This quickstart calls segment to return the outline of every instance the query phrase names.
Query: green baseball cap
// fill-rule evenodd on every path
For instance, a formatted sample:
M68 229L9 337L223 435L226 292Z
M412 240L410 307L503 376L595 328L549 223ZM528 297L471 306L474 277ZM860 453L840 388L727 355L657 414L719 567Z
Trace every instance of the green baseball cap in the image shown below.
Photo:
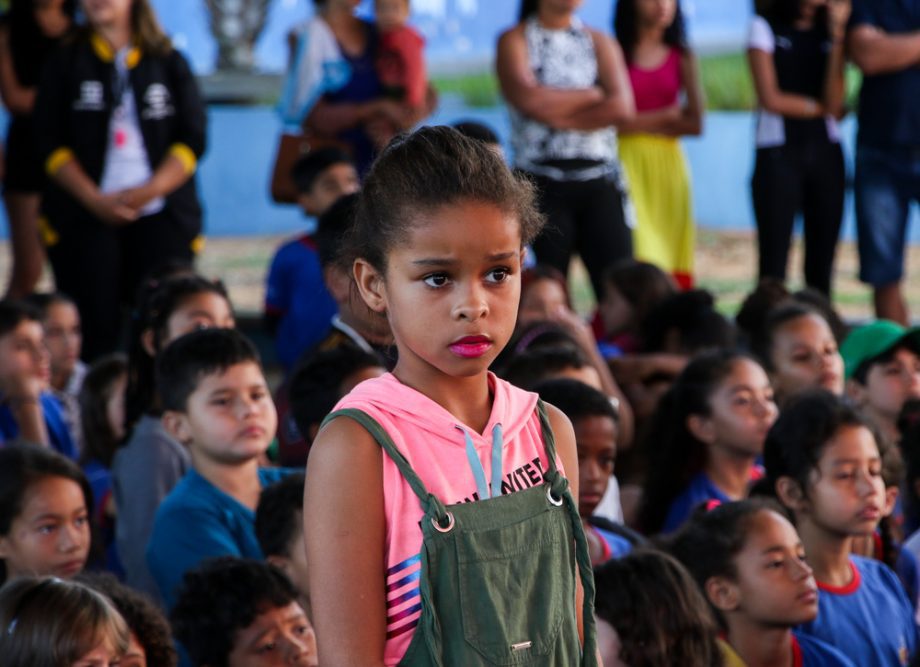
M861 364L866 361L882 355L900 343L905 339L909 339L913 347L920 353L920 328L907 328L890 320L879 320L853 329L848 335L840 347L840 352L845 362L845 378L850 379Z

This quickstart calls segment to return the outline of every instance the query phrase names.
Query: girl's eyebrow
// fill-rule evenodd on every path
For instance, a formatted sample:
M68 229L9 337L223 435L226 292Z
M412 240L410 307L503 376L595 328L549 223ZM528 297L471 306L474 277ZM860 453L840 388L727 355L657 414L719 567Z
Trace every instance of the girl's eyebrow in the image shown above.
M518 255L519 252L510 251L512 252L499 253L487 255L486 259L489 261L497 261L501 260L510 259Z
M450 266L456 263L456 260L445 258L425 258L417 260L413 260L411 264L419 266L426 266L439 267Z
M831 464L833 466L852 464L858 464L862 463L865 459L855 458L846 458L832 459ZM871 457L868 459L868 463L873 463L880 462L882 458L875 456L877 457Z

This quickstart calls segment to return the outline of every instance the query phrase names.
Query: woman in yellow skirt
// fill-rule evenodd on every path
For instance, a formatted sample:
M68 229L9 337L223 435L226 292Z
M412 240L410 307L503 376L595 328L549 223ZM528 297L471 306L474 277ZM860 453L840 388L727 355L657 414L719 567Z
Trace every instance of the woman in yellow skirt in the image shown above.
M619 151L635 209L636 225L633 232L635 258L654 264L673 274L679 285L686 289L692 287L695 238L689 171L679 140L683 135L699 135L702 130L703 98L695 55L686 44L684 24L678 0L619 0L613 26L625 54L638 112L633 120L619 126Z

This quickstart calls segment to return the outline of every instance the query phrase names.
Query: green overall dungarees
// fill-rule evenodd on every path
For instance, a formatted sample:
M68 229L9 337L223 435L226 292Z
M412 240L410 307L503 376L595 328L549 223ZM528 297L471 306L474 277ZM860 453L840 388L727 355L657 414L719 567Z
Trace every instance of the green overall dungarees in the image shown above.
M538 405L548 465L543 484L529 489L474 502L446 506L429 492L381 426L362 410L346 409L330 414L326 421L342 415L353 419L365 427L392 460L421 502L423 508L420 591L422 602L421 618L400 667L472 667L502 665L522 665L572 667L597 665L595 627L593 614L594 586L587 545L575 502L568 488L568 481L557 471L554 439L542 401ZM579 640L576 615L570 612L574 606L576 561L584 591L583 609L584 651Z

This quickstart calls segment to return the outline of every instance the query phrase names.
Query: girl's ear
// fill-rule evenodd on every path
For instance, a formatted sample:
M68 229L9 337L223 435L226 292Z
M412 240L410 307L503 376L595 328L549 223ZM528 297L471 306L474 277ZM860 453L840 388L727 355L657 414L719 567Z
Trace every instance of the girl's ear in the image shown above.
M371 310L378 313L385 313L387 308L385 284L382 274L364 259L359 258L354 263L353 270L357 288L362 298Z
M704 590L706 596L715 607L723 612L728 612L736 610L739 606L741 602L741 597L739 588L737 584L724 577L718 576L709 578L705 583Z
M141 345L150 357L155 358L157 353L154 341L154 331L150 328L145 328L141 335Z
M807 499L802 488L798 482L792 478L787 476L782 476L777 481L775 487L775 491L778 498L783 505L796 512L805 510L807 505Z
M845 387L845 393L853 402L856 406L861 407L865 406L868 402L869 395L866 387L856 380L851 378L852 379L847 380Z
M686 427L692 436L706 444L712 444L715 439L715 431L712 419L706 416L697 414L691 414L686 419Z

